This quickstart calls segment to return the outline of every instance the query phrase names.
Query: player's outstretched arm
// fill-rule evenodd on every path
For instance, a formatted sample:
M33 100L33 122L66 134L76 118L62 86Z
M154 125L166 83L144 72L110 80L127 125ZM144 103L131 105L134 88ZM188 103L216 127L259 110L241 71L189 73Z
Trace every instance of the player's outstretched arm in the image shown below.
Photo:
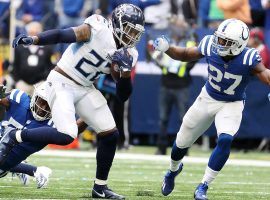
M258 63L260 64L257 64L253 71L254 74L264 83L270 85L270 70L265 67L262 63Z
M156 38L153 43L153 47L154 49L159 51L164 52L172 58L176 60L187 61L187 62L191 61L195 61L203 57L203 56L200 52L197 47L187 47L189 48L184 47L170 46L169 41L165 36L161 36L161 37Z
M69 43L80 42L84 42L89 40L91 35L91 28L90 26L86 24L82 24L82 25L75 27L64 29L54 29L46 31L40 33L36 36L29 36L22 34L18 36L13 40L12 47L15 48L19 45L33 45L31 44L38 45L47 45L61 43Z

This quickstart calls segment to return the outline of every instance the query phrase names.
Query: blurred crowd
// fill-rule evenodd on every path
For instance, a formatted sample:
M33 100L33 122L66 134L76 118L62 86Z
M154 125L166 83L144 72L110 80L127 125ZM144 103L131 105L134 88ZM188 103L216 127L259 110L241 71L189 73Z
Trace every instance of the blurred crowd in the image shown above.
M24 90L31 95L33 91L33 85L44 81L49 72L57 62L63 52L67 46L63 44L55 46L32 46L28 47L22 46L14 51L10 47L10 43L15 36L22 33L29 35L35 35L44 30L56 28L65 28L82 24L85 18L95 13L108 17L114 8L123 3L131 3L136 5L144 11L145 17L146 40L144 40L144 44L137 44L142 46L146 49L146 41L152 39L161 34L168 35L178 45L186 45L199 42L196 36L196 31L202 29L215 29L222 20L229 18L236 18L242 20L251 28L249 46L256 48L260 51L264 63L266 67L270 67L269 49L270 45L270 37L264 37L270 33L270 0L45 0L0 0L0 72L1 82L5 84L10 88L16 88ZM187 87L191 78L188 76L190 69L194 64L183 72L183 66L186 69L186 64L181 62L173 63L160 55L154 55L149 51L147 59L157 64L161 69L164 77L161 94L167 94L165 88L182 89ZM125 123L127 116L125 109L129 109L127 105L120 104L114 97L114 93L104 90L104 94L108 96L108 100L111 101L112 107L115 111L115 116L119 131L122 136L118 147L128 146L127 135L128 129ZM158 140L159 146L158 153L165 154L164 144L166 146L167 142L161 143L165 140L168 120L171 107L162 108L167 104L178 103L162 98L159 108L161 112L160 119L161 132ZM179 83L175 85L169 83L171 79L175 79L179 78ZM179 105L179 112L185 112L184 105ZM179 97L178 101L187 101L182 99L189 94ZM172 65L175 69L168 69ZM166 75L171 77L166 80ZM175 77L170 76L175 73ZM180 68L182 69L180 76Z

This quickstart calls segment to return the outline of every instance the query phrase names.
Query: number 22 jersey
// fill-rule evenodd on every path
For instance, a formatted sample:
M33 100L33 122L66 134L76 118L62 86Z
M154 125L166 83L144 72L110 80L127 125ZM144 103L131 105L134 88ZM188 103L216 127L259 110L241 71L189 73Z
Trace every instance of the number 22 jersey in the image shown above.
M113 29L111 23L104 18L100 15L95 14L87 18L83 23L90 25L91 29L91 36L88 42L74 43L70 44L57 64L58 68L59 67L74 80L84 86L89 86L102 74L110 74L111 58L112 54L117 50L115 41L113 35ZM138 55L138 51L134 48L129 48L128 51L133 58L133 67L137 61Z

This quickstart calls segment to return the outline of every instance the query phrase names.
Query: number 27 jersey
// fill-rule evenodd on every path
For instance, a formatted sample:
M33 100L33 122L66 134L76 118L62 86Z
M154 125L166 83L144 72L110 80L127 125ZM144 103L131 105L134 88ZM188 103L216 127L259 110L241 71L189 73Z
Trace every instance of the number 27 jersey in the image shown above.
M87 18L83 23L90 25L91 29L91 36L88 42L74 43L70 44L63 54L57 65L59 67L74 80L84 86L89 86L102 74L110 74L111 58L112 54L117 50L115 41L113 35L113 30L111 25L105 18L100 15L95 14ZM127 50L133 57L133 67L137 61L138 56L138 52L135 48L131 48Z
M253 48L246 48L238 55L226 63L222 58L222 57L213 52L212 49L213 35L208 35L203 38L200 43L198 48L202 55L204 55L208 64L208 80L205 85L207 91L210 96L215 99L221 101L236 101L245 99L245 90L249 81L250 77L252 71L259 62L261 62L261 58L257 50Z

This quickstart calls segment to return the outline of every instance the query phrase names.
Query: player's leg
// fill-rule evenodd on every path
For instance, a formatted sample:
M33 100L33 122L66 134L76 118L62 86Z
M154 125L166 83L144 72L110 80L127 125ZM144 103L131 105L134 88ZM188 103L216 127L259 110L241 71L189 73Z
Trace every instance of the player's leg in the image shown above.
M41 188L45 187L48 183L50 174L51 174L51 169L47 167L41 166L43 167L37 167L23 162L29 156L36 152L37 152L44 148L47 144L23 142L15 146L11 151L3 165L2 164L1 169L4 169L5 171L9 171L17 175L24 185L26 185L28 181L28 176L32 176L35 177L37 184L37 188Z
M178 133L177 132L177 137L175 142L172 148L171 155L170 169L165 176L162 187L162 194L166 196L172 192L174 188L174 180L177 175L181 172L183 166L182 161L183 158L186 154L189 147L197 140L199 136L204 133L204 131L208 129L214 119L214 115L210 109L209 111L209 99L203 97L205 96L200 95L184 116L182 124Z
M52 115L52 119L57 129L49 127L42 127L33 129L15 130L7 130L1 140L0 147L0 165L3 163L11 149L17 144L21 142L45 143L50 144L66 145L71 143L77 135L78 131L75 115L74 100L74 95L73 91L77 88L72 87L72 85L61 83L55 82L51 83L47 86L48 101L51 111Z
M242 101L233 102L225 103L221 110L216 114L215 120L215 124L217 129L218 137L217 144L213 151L211 155L202 180L195 192L195 199L201 200L202 199L207 199L206 193L209 185L214 180L225 164L229 157L230 153L231 146L233 139L233 137L237 132L240 126L242 117L242 112L244 107Z
M90 126L97 132L97 151L96 158L97 162L96 177L93 188L92 193L92 198L120 199L124 199L124 197L113 192L107 187L107 181L110 170L114 157L116 149L118 137L119 135L113 117L104 97L97 89L93 89L79 101L75 104L78 115Z

